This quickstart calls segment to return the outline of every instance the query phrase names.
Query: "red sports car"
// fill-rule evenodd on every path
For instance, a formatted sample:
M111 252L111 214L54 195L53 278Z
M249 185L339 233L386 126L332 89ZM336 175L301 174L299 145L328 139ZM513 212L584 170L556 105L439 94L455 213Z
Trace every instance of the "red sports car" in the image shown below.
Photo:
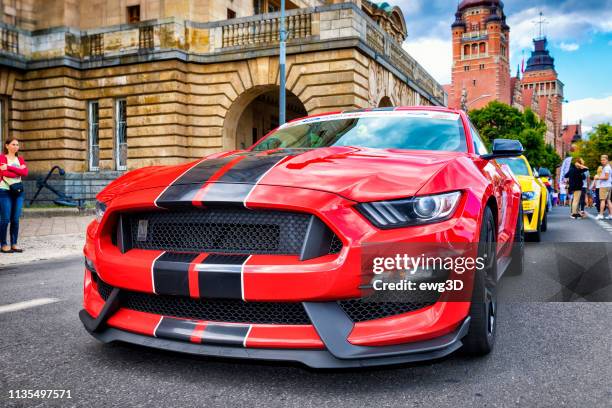
M408 107L337 112L298 119L281 126L248 150L212 154L202 159L181 165L148 167L132 171L114 181L97 196L97 218L88 226L85 250L84 308L79 316L89 333L103 342L119 341L198 355L298 362L314 367L351 367L419 361L444 357L463 346L468 353L485 354L493 347L496 328L496 284L506 269L522 272L521 189L509 170L497 164L495 158L522 154L520 142L497 139L490 153L463 111L432 107ZM423 242L478 245L478 255L487 260L484 268L470 272L469 298L449 300L438 294L367 302L362 270L363 249L374 243L380 247Z

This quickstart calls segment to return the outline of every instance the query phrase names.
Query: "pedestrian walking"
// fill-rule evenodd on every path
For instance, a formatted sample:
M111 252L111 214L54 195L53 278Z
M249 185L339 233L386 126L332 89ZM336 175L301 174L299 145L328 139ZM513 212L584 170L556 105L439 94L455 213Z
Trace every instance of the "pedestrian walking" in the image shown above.
M599 213L596 218L601 220L604 219L604 214L606 206L608 209L608 215L605 219L612 219L612 203L610 199L610 194L612 187L612 169L609 163L608 156L603 154L600 159L602 169L601 173L595 176L595 179L599 181Z
M578 219L582 218L580 212L580 201L582 193L583 181L585 177L584 173L588 172L588 168L585 166L582 158L579 158L571 163L569 171L563 176L569 180L568 189L571 193L571 218Z
M16 138L12 137L7 139L4 145L4 150L0 157L0 252L4 253L17 252L24 252L17 244L19 228L19 217L20 219L24 198L24 192L22 178L28 176L28 168L23 158L18 154L19 150L19 142ZM10 225L10 247L7 242L7 231Z

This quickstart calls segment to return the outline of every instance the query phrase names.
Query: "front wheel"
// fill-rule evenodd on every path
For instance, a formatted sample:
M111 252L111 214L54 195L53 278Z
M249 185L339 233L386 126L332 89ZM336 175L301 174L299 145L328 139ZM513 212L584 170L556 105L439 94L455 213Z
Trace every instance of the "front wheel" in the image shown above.
M545 211L544 214L544 216L541 222L541 232L546 232L547 228L547 217L548 211Z
M475 270L472 298L470 308L470 325L468 333L463 339L464 349L466 353L473 355L486 355L492 350L495 342L497 315L496 272L497 261L496 256L496 233L494 217L491 209L486 207L481 228L478 256L486 259L485 269Z

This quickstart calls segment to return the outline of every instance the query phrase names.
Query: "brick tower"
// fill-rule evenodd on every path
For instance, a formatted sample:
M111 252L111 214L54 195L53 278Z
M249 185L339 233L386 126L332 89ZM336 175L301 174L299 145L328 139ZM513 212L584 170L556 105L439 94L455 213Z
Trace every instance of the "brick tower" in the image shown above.
M491 101L496 100L507 104L511 104L511 91L509 57L509 27L506 23L506 17L503 10L503 2L499 0L463 0L458 6L455 21L452 25L453 53L452 82L449 95L449 107L471 109L481 108Z
M538 113L541 118L545 119L548 111L550 118L550 124L547 123L548 127L548 131L546 137L546 143L553 145L558 151L561 150L562 112L562 104L564 99L563 92L563 83L558 79L558 75L555 69L554 59L549 53L547 46L547 38L540 33L540 37L533 40L534 44L534 48L528 61L521 82L524 99L532 98L537 99ZM533 104L526 100L526 107Z

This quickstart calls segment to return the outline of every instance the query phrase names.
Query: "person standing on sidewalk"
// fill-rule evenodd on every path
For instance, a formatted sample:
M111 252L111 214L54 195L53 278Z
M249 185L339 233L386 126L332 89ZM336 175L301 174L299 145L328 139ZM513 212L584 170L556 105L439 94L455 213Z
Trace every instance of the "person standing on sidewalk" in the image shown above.
M0 252L6 253L15 252L23 252L23 250L17 246L19 227L19 220L23 206L24 196L23 184L21 178L28 176L28 168L23 158L18 155L19 147L19 142L15 137L10 137L5 141L3 154L0 155ZM10 223L10 247L7 243L7 231Z
M584 166L584 162L582 158L578 158L572 163L568 172L564 176L569 179L569 183L568 190L572 192L571 203L571 218L578 219L582 218L579 211L580 202L582 191L583 181L585 177L584 173L588 172L588 168Z
M600 199L599 213L596 218L601 220L604 219L605 208L608 207L608 215L605 219L612 219L612 203L610 199L610 194L612 187L612 169L609 163L607 154L600 157L602 167L602 171L600 175L596 175L595 179L599 181L599 201Z

